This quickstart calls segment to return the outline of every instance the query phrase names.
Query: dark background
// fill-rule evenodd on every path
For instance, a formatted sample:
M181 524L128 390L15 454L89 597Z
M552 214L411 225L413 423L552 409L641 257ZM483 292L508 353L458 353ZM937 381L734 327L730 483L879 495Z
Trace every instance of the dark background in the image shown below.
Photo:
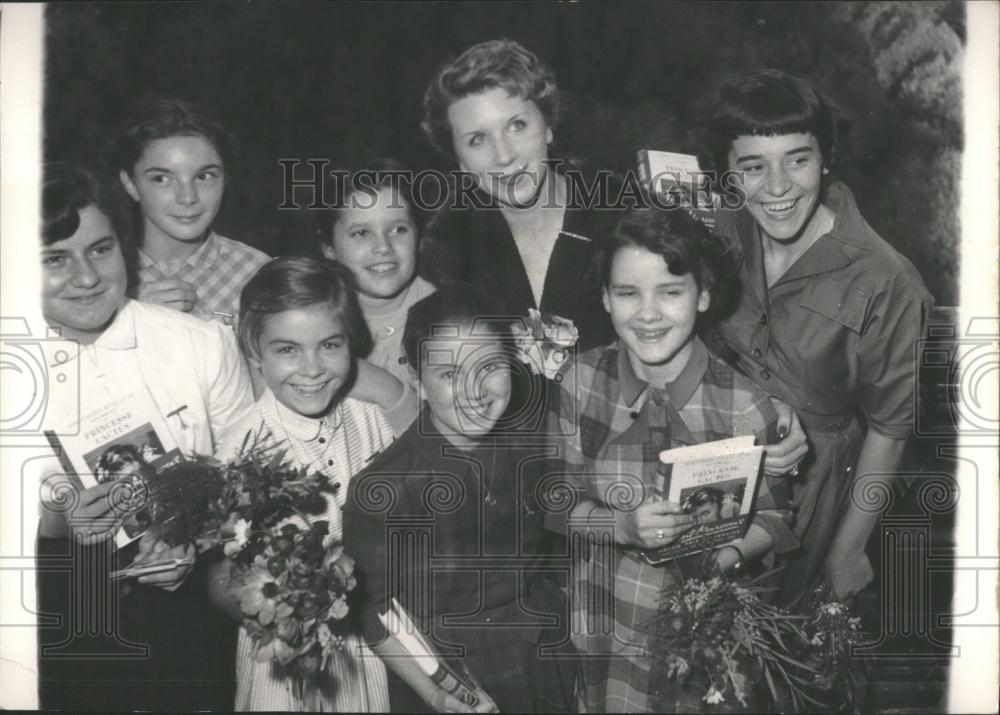
M208 106L236 133L243 147L243 161L219 224L221 232L276 254L296 251L308 241L308 223L301 212L277 210L282 198L281 158L349 157L365 151L397 157L412 169L451 167L427 145L418 128L422 93L436 66L472 44L488 38L511 37L535 52L555 71L565 101L552 155L584 160L589 166L627 169L639 148L691 151L692 103L723 73L772 65L803 77L836 99L855 119L853 163L840 174L854 190L863 213L877 231L914 261L940 305L957 303L959 167L963 147L961 107L964 10L960 2L900 3L492 3L181 3L53 4L48 6L45 125L47 157L94 163L108 137L138 103L155 96L180 96Z

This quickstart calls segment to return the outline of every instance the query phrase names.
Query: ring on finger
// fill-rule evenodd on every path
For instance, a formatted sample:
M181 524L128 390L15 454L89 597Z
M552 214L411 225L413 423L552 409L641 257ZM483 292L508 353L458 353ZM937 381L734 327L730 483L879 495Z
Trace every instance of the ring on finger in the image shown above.
M795 465L794 464L788 473L792 476L798 476L799 474L799 466L797 462Z
M656 538L660 540L663 540L665 536L665 533L663 529L657 529L656 534Z

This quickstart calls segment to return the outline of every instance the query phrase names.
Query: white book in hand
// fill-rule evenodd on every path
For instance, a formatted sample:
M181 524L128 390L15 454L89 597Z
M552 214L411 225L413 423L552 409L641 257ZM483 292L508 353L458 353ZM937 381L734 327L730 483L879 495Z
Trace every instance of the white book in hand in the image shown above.
M393 597L389 611L378 616L389 635L395 637L407 654L434 683L465 704L474 707L480 702L476 692L479 687L477 680L466 667L456 670L448 666L435 652L412 621L407 611Z
M695 525L671 544L642 552L649 563L658 564L668 560L708 550L741 538L749 525L758 488L763 456L763 447L754 445L755 438L751 435L666 450L660 453L655 492L657 498L679 504L685 513L695 516Z
M145 478L183 458L166 424L144 386L132 391L114 398L87 401L76 415L65 417L58 427L45 433L59 460L64 473L77 478L85 489L109 481L115 482L108 495L115 516L121 519L121 527L114 538L119 548L141 536L148 524L148 514L145 510L147 491Z

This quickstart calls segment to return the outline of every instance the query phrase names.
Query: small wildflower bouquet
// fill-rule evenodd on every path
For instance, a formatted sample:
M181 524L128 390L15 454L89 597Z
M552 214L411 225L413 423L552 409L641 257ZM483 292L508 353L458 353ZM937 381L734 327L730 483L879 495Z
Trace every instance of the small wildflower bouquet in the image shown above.
M761 599L764 587L738 584L717 576L703 579L688 579L677 589L664 593L660 609L650 625L653 659L654 709L664 712L710 711L737 712L762 709L758 697L769 697L783 710L858 711L863 673L851 658L850 648L861 641L860 623L841 602L823 602L819 593L794 613ZM766 682L767 692L757 686Z
M846 707L840 709L857 710L862 701L867 673L865 665L857 659L851 657L851 649L865 640L860 616L854 616L844 603L834 599L828 588L817 588L801 610L809 617L802 628L810 646L805 652L805 663L815 671L812 682L815 697L827 702L842 701Z
M579 338L579 332L572 321L555 315L544 315L532 307L526 319L517 320L512 327L518 359L529 367L533 374L543 375L548 379L553 379L570 355Z
M315 518L327 512L326 494L336 491L326 476L290 467L280 449L258 447L267 440L257 439L248 449L249 434L237 459L226 464L197 456L171 466L147 479L148 507L156 534L170 546L196 542L200 551L220 547L231 563L230 592L240 604L243 625L258 645L257 660L274 662L284 675L295 678L300 685L314 679L325 667L328 657L341 643L336 624L348 614L347 595L356 585L351 558L329 539L327 521Z

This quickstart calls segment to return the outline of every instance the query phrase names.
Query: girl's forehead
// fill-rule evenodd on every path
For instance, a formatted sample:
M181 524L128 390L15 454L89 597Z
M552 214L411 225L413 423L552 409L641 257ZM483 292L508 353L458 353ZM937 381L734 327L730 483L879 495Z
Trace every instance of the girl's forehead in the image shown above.
M474 358L478 355L496 354L504 349L504 343L501 335L492 330L478 330L470 334L470 325L437 326L438 334L424 339L421 344L427 365L444 364L456 364L462 361Z
M178 163L197 162L223 165L223 159L217 146L207 137L201 134L175 135L152 139L146 142L137 162L169 162Z
M352 186L348 185L344 195L343 210L397 210L409 212L411 208L400 187L391 185L371 187L367 186Z
M613 257L610 274L610 279L614 281L632 277L662 277L674 280L684 280L689 277L694 281L694 277L686 265L683 273L672 273L669 257L660 253L652 251L642 246L628 244L618 248ZM681 261L675 260L674 263L679 265Z
M737 156L744 153L781 153L805 147L816 149L818 145L818 140L813 132L792 132L773 134L751 134L739 135L732 141L731 150Z
M272 332L281 331L306 331L324 327L329 328L340 328L342 324L342 311L340 307L328 302L319 302L300 306L292 306L280 311L268 314L265 318L263 324L264 330Z

